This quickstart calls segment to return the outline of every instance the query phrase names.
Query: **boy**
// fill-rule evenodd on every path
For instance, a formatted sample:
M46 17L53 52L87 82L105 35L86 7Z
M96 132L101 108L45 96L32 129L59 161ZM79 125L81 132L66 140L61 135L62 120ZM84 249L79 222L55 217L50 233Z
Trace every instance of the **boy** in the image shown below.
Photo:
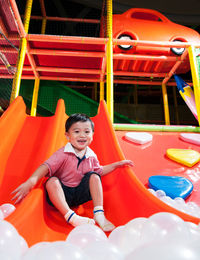
M12 192L17 194L12 198L16 200L15 204L22 200L43 176L49 175L49 178L46 183L47 197L48 203L55 206L65 218L67 222L74 226L88 223L93 224L96 222L104 231L110 231L114 229L114 225L105 218L103 207L103 193L100 176L106 175L117 168L126 165L132 166L134 164L129 160L124 160L104 166L100 166L96 155L89 147L93 139L94 129L94 124L88 116L84 114L73 114L67 119L65 127L66 131L66 135L68 142L65 147L61 148L57 151L37 169L29 179ZM94 210L94 220L86 217L79 216L70 208L90 201L88 200L93 200Z

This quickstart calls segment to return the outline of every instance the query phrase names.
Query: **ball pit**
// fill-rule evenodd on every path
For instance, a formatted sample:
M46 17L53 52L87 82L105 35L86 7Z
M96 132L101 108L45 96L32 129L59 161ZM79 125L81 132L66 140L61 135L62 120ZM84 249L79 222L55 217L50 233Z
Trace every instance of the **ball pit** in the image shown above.
M41 260L45 259L52 260L65 260L63 259L78 260L130 260L134 259L141 260L145 260L151 258L155 260L169 260L173 259L180 260L199 260L200 252L199 243L200 245L200 226L190 222L186 222L176 215L168 212L159 212L147 218L142 217L133 219L124 225L118 227L111 232L108 237L99 227L88 224L76 227L69 234L66 241L44 242L40 242L28 248L26 241L20 235L13 225L4 220L0 220L0 259L7 260ZM164 193L160 192L156 193L160 195Z
M193 216L200 218L200 207L194 202L188 202L186 203L184 199L180 197L177 197L173 199L171 197L167 196L163 190L158 190L156 191L152 189L148 189L151 193L164 202L170 206L175 208L178 209L178 210Z

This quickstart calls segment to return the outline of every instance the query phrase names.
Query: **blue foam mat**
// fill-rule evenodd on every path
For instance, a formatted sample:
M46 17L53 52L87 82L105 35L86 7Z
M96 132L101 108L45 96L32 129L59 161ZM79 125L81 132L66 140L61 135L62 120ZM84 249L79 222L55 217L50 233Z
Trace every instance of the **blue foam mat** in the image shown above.
M180 198L186 199L191 193L193 189L193 185L191 181L184 177L174 176L169 176L155 175L157 176L153 176L149 177L148 184L149 188L156 190L161 190L165 191L166 195L172 198L173 199L177 197L182 197Z

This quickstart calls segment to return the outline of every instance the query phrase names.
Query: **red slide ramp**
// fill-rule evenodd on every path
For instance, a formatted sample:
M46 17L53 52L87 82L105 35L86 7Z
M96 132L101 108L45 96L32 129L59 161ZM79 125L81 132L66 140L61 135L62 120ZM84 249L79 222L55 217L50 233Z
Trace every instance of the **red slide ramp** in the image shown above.
M67 117L63 100L59 100L55 115L51 117L32 117L26 114L26 108L22 98L18 97L11 105L0 119L0 166L0 204L7 203L11 203L11 192L31 175L36 168L55 151L66 143L64 132L64 125ZM147 217L157 212L164 211L175 213L187 221L198 223L200 219L191 216L181 212L167 205L151 194L139 180L133 172L134 168L125 167L116 170L112 173L102 178L104 190L104 207L107 216L116 226L121 225L136 217ZM14 225L30 246L41 241L47 241L64 240L72 228L57 211L46 203L42 180L18 206L15 211L6 220ZM118 142L104 102L101 102L98 113L93 119L95 126L95 130L94 139L91 147L96 153L102 165L108 164L125 158L124 157ZM89 202L75 209L78 214L92 217L92 202Z

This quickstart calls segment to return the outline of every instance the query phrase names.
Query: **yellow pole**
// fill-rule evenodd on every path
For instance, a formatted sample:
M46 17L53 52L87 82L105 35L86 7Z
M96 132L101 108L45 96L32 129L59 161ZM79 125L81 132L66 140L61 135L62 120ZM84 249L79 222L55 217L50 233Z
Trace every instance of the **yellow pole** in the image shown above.
M36 116L37 106L38 95L39 89L40 80L39 78L35 78L34 88L32 101L31 112L31 116Z
M163 82L162 87L163 103L164 107L165 123L166 125L170 125L170 118L169 113L168 98L167 94L166 83L165 85Z
M138 118L138 111L137 113L138 109L137 110L138 106L138 85L134 85L134 91L133 95L135 108L135 119L137 122Z
M97 101L97 82L95 82L94 85L94 100Z
M15 74L13 82L11 95L10 102L11 103L19 94L21 79L22 71L25 58L27 43L27 42L26 38L22 38L20 44L20 51L18 56L17 65L17 71ZM24 20L24 28L26 33L28 33L28 31L30 20L32 4L33 0L27 0L25 13Z
M31 116L36 116L37 110L38 92L39 93L40 78L36 77L35 80L33 94L32 100L31 111ZM42 21L41 34L45 34L46 27L46 23L47 21L45 17L43 17Z
M32 6L33 0L27 0L26 5L25 13L24 18L24 28L26 33L28 33L30 21L31 13Z
M16 72L13 80L12 89L10 100L10 102L11 104L14 100L19 94L21 79L22 72L23 68L23 65L25 57L26 52L27 42L25 38L23 38L21 39L20 48L20 52L18 56L17 65L17 72Z
M112 122L113 122L114 113L113 108L114 107L113 102L114 91L113 88L113 52L112 33L112 0L107 0L107 35L108 39L107 48L107 87L106 91L107 95L106 101L107 99L107 105L109 114Z
M194 46L190 46L188 50L189 54L190 65L191 67L191 71L193 82L194 93L196 106L198 119L199 124L200 126L200 81L198 68L196 58L195 52L195 48Z
M180 124L178 110L177 96L176 93L176 86L172 86L173 90L173 94L174 104L175 110L176 120L176 124L179 125Z
M100 101L104 100L104 82L101 81L100 84Z
M42 19L42 23L41 34L45 34L46 28L47 20L44 16Z

